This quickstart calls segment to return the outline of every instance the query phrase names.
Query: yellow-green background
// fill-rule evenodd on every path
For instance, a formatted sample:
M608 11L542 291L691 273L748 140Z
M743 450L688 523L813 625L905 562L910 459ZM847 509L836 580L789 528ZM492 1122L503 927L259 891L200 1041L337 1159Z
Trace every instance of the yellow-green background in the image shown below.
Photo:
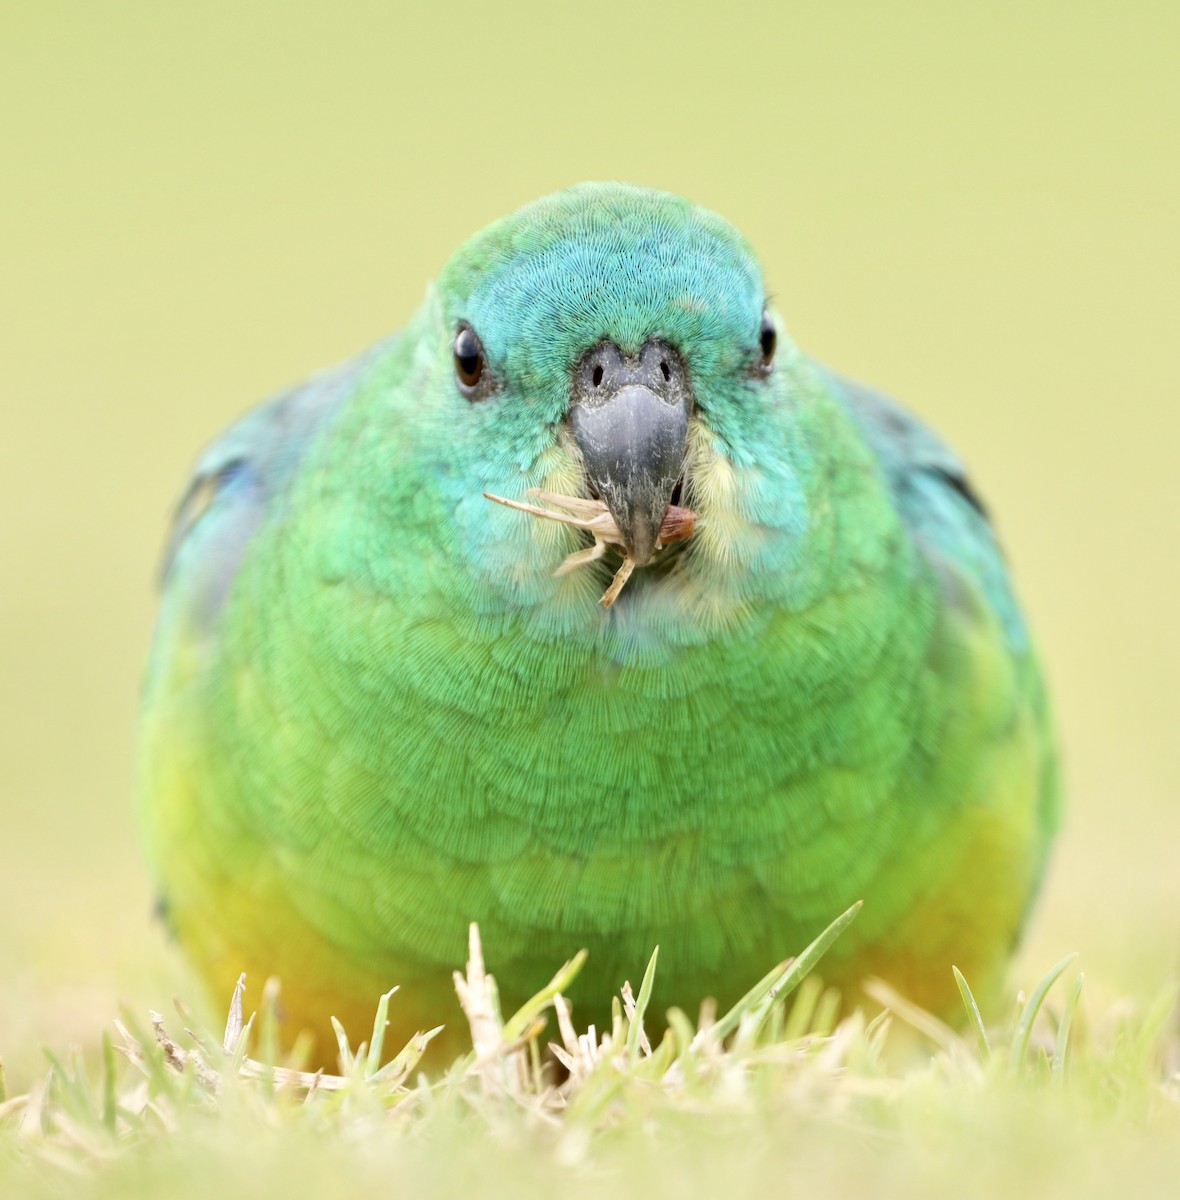
M582 178L621 178L679 191L728 215L754 242L794 336L819 357L898 394L961 446L994 510L1053 682L1067 762L1069 819L1015 982L1026 982L1075 947L1099 996L1146 995L1180 968L1180 767L1176 455L1180 436L1180 9L1174 4L568 4L410 6L336 3L66 4L0 2L0 1050L20 1075L36 1064L35 1042L91 1041L121 994L159 1007L191 982L153 924L131 807L136 688L153 615L153 570L170 506L198 446L256 398L355 351L404 321L453 247L475 228L537 195Z

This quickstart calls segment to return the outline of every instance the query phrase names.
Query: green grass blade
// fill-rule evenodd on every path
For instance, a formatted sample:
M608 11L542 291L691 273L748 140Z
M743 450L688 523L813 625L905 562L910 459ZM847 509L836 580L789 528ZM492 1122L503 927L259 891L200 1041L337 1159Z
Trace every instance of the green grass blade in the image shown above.
M109 1133L114 1134L116 1130L117 1118L117 1079L116 1058L113 1042L108 1031L104 1030L101 1041L102 1081L102 1123Z
M374 1019L373 1029L364 1069L365 1077L373 1077L380 1068L384 1045L385 1034L388 1024L388 1015L390 1000L399 987L395 986L380 997Z
M370 1077L372 1082L398 1084L408 1077L421 1058L429 1044L445 1027L440 1025L430 1030L415 1033L399 1053L384 1066Z
M1064 1082L1066 1058L1073 1018L1078 1005L1084 982L1084 973L1079 972L1067 1000L1057 1031L1052 1066L1052 1076L1060 1082Z
M1022 1012L1014 1035L1009 1058L1009 1068L1014 1073L1020 1070L1026 1056L1034 1023L1049 991L1059 978L1078 957L1078 952L1074 952L1056 964L1037 986Z
M1149 1077L1153 1072L1152 1064L1157 1056L1160 1041L1177 1004L1177 990L1174 984L1166 987L1157 993L1142 1015L1138 1031L1129 1049L1129 1065L1136 1078Z
M957 966L952 966L952 971L962 999L970 1023L978 1040L982 1056L986 1060L991 1056L991 1048L987 1032L978 1005L970 988L965 978Z
M342 1075L349 1075L353 1069L354 1058L346 1031L341 1023L335 1016L331 1016L330 1021L337 1041L339 1068Z
M503 1040L510 1044L520 1039L533 1024L536 1017L551 1004L554 996L559 993L563 994L582 969L587 957L587 951L582 949L560 969L547 986L527 1001L503 1026Z
M656 945L648 963L635 1004L634 1014L627 1032L626 1047L629 1055L637 1055L644 1027L644 1015L649 1005L653 989L659 949Z
M247 1058L252 1037L256 1014L253 1012L242 1028L238 1042L230 1058L231 1070L234 1074L240 1072L242 1065Z
M675 1056L681 1059L686 1058L696 1036L692 1023L686 1014L680 1008L670 1008L666 1014L669 1030L675 1037Z
M805 1036L811 1030L813 1017L823 991L823 985L816 977L809 977L802 981L798 989L798 993L786 1019L781 1039L788 1042L796 1041Z
M830 1036L838 1023L841 1004L841 996L839 990L835 988L825 988L822 993L813 1018L811 1032L820 1037Z
M722 1040L736 1029L744 1015L767 996L775 999L789 995L810 972L840 935L853 921L863 905L863 901L857 901L826 928L799 956L775 968L748 992L723 1016L711 1027L711 1035Z

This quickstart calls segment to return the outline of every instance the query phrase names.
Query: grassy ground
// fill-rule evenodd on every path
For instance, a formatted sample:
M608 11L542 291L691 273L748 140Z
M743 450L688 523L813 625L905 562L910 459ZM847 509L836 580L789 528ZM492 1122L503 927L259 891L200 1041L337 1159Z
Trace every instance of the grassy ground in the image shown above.
M610 1031L577 1030L561 993L581 965L572 961L523 1009L504 1020L473 928L470 961L456 984L471 1029L472 1051L431 1079L415 1070L430 1030L391 1056L383 1043L385 1015L396 993L380 998L370 1040L353 1049L340 1029L339 1074L309 1073L276 1061L278 988L268 983L258 1012L245 1020L242 984L233 998L223 1036L201 1032L182 1006L172 1015L124 1013L104 1035L95 1064L75 1049L47 1053L47 1074L32 1090L0 1101L0 1194L27 1196L377 1195L665 1194L786 1193L989 1196L1172 1195L1180 1174L1180 1052L1172 988L1144 1008L1126 1005L1089 1015L1074 954L1054 966L1000 1028L986 1029L963 978L964 1029L957 1033L879 985L873 992L882 1009L871 1020L860 1010L836 1022L837 998L808 973L857 911L853 908L794 960L776 967L727 1014L670 1012L667 1034L653 1046L644 1025L659 988L657 954L634 995L624 987Z

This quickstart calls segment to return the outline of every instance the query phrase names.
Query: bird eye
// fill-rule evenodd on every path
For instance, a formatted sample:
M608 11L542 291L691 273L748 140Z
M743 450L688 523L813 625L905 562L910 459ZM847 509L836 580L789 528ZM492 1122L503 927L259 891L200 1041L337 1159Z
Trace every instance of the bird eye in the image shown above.
M769 313L764 313L760 330L759 338L763 369L769 369L773 362L777 344L777 332Z
M472 389L480 382L484 369L484 351L480 339L470 327L464 326L458 330L453 346L453 352L456 375L461 386L466 390Z

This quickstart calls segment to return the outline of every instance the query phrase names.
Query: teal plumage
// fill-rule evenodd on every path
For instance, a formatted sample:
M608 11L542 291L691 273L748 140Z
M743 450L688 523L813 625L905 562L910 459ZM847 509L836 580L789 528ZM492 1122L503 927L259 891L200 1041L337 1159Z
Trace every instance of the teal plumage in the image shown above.
M467 922L478 920L507 1005L522 999L579 947L591 950L578 998L590 1014L662 944L658 1002L693 1007L705 995L731 998L859 897L866 908L828 960L829 976L850 986L872 970L940 1010L952 1000L951 957L987 988L996 983L1038 882L1057 817L1055 762L1040 674L991 528L952 451L890 401L832 374L790 345L766 303L760 267L741 237L722 219L675 197L617 185L586 185L537 201L462 246L407 327L368 353L247 415L205 453L174 533L142 712L141 811L157 881L179 938L218 988L244 970L282 973L293 1021L322 1028L329 1012L363 1018L379 991L400 982L398 1021L407 1030L453 1016L448 972L463 960ZM487 503L482 493L609 495L611 469L577 421L598 413L603 365L608 399L654 417L666 437L681 477L655 508L674 498L698 514L696 534L640 566L610 610L597 603L619 556L554 577L585 535ZM628 475L617 519L642 546L639 475ZM462 330L478 337L480 379L464 384ZM647 452L628 451L626 471L647 470Z

